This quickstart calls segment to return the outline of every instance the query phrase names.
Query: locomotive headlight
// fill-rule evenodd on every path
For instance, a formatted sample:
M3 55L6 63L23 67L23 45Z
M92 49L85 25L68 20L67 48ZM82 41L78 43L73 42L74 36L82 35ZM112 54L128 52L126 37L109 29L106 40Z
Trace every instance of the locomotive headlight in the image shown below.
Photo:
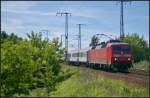
M115 62L117 59L118 58L114 58Z
M128 58L128 61L132 60L130 59L132 58Z

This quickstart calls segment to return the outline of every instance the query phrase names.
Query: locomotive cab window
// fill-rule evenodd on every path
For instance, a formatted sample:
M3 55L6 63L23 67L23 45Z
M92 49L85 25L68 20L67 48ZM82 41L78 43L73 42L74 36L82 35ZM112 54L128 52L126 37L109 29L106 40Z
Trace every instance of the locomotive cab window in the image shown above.
M128 45L116 45L112 46L113 51L130 51L130 46Z
M71 54L68 54L68 57L71 57Z

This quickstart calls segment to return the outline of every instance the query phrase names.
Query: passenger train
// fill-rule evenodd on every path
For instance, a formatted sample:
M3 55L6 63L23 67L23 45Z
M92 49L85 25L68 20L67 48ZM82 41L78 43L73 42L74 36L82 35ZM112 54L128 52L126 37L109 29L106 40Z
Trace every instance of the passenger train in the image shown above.
M127 43L122 42L113 40L109 40L111 41L101 43L99 46L86 49L84 49L68 51L68 62L72 64L81 65L79 64L84 64L88 67L96 67L108 69L115 71L121 70L122 71L128 71L128 69L132 67L132 51L131 46Z

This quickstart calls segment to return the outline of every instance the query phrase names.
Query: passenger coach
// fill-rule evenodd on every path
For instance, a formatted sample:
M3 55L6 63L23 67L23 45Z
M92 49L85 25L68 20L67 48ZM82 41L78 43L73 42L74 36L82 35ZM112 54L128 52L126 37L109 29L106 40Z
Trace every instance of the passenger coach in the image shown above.
M83 63L83 64L87 64L88 60L87 56L88 57L87 55L88 49L80 49L82 50L77 51L79 50L73 50L68 52L68 59L69 63L76 64L77 65Z

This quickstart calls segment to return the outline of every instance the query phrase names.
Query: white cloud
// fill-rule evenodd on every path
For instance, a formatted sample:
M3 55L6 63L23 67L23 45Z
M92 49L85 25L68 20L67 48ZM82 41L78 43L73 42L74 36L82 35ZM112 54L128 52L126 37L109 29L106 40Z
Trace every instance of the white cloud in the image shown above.
M2 12L8 12L18 14L26 14L33 15L37 15L50 16L55 16L57 14L54 12L43 12L35 11L27 10L23 11L17 10L9 10L3 9Z
M1 10L19 10L24 11L22 10L27 10L32 7L38 4L38 2L32 1L2 1L1 6Z
M19 19L11 19L10 22L10 24L15 26L19 26L23 25L23 21Z
M3 5L1 7L1 11L4 12L6 12L18 14L23 14L38 15L44 15L47 16L45 15L51 16L49 15L54 15L57 13L50 12L46 12L36 11L32 11L31 8L35 6L41 2L31 1L3 1L1 5Z
M3 12L6 12L18 14L33 15L37 15L50 16L48 17L52 16L56 16L56 12L50 12L34 11L29 9L36 5L41 3L39 2L28 2L26 1L22 2L14 1L12 2L3 2L2 4L2 8L1 10L3 15ZM105 19L110 15L107 14L109 13L104 10L100 9L101 10L93 9L78 9L73 8L66 10L72 13L73 13L72 16L73 17L81 17L86 18L95 19L99 21ZM79 21L77 20L70 20L74 23L76 23ZM105 21L100 21L103 22L105 25ZM103 15L98 15L97 13L101 14ZM87 21L86 22L87 24Z

